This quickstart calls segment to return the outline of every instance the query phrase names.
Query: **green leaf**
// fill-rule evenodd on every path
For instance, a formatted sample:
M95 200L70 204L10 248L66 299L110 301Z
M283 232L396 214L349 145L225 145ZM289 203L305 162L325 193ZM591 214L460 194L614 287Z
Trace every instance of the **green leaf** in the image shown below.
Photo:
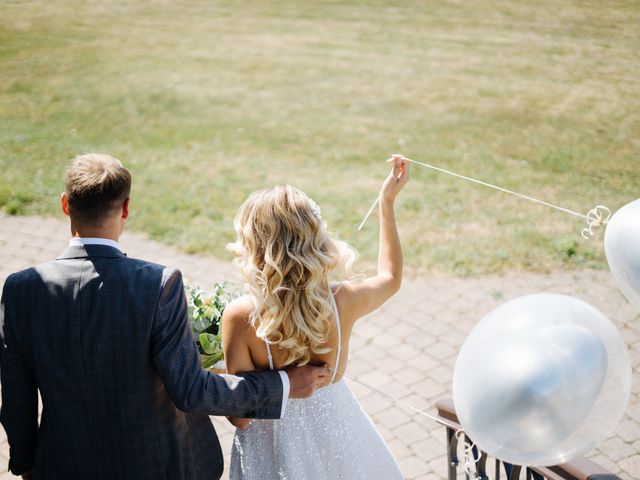
M202 332L208 328L211 324L212 323L208 322L206 318L199 317L201 318L195 318L192 324L193 325L193 329L198 334Z
M223 354L221 351L210 355L202 355L201 358L201 363L202 367L206 369L212 367L214 364L223 359Z
M205 354L212 354L216 353L215 343L215 338L213 335L206 333L200 333L199 338L200 344Z

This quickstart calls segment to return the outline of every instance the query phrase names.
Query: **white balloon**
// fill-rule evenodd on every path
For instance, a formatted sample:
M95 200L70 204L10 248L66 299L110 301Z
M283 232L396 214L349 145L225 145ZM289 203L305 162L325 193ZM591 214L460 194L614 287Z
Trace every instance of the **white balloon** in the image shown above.
M459 353L454 370L453 393L456 411L461 424L471 439L484 451L507 462L522 465L552 465L566 462L591 449L612 432L624 413L630 394L631 370L625 345L617 329L603 314L585 302L564 295L541 293L516 298L495 309L479 322L466 339Z
M607 225L604 240L605 253L612 274L620 289L631 303L640 309L640 198L624 206L613 215Z

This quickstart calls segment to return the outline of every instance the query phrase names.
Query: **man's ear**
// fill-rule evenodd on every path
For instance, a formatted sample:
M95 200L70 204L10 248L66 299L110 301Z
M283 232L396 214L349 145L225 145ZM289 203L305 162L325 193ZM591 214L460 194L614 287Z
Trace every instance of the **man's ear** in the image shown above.
M62 209L64 213L66 216L70 216L69 209L68 199L65 191L61 195L61 203Z
M124 200L122 210L122 219L127 219L129 215L129 204L130 198L128 197Z

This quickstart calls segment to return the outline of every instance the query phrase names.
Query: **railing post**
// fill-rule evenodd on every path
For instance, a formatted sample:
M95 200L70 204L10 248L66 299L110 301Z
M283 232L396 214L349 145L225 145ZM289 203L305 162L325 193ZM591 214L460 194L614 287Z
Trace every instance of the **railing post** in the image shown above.
M508 480L519 480L521 471L522 470L522 466L518 465L512 465L510 471L508 475Z
M480 480L489 480L489 478L486 472L486 465L488 458L488 456L486 452L482 451L480 451L480 458L477 464L477 473L479 477Z
M457 467L459 463L457 456L457 446L458 440L453 429L446 427L447 441L447 451L448 473L448 480L456 480L457 472Z

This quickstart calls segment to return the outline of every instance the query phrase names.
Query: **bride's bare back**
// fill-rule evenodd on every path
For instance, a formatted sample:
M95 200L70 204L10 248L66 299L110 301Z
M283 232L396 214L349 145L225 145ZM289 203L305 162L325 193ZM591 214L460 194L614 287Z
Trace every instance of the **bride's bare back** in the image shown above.
M271 345L268 349L265 341L257 336L256 329L251 326L250 319L255 304L252 297L246 296L233 301L226 309L223 324L223 336L225 347L227 361L227 370L231 373L236 373L242 371L265 370L270 368L268 353L271 352L274 369L281 369L291 366L286 364L286 353L276 345ZM346 306L350 303L351 289L344 284L333 288L340 324L340 333L334 314L330 320L331 326L327 342L321 346L329 351L321 354L312 353L309 363L313 365L327 365L332 372L337 369L334 382L339 381L346 368L349 350L349 342L355 319L348 315ZM340 338L340 359L335 358ZM325 386L330 382L329 378L320 386Z

